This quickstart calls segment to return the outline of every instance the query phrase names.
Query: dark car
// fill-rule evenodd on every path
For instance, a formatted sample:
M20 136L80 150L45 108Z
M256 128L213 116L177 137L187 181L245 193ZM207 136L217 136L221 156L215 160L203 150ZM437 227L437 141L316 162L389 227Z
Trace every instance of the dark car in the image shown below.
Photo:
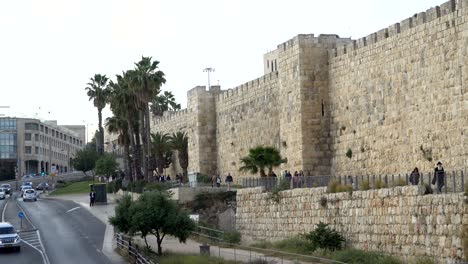
M49 186L48 183L44 182L41 183L36 186L36 190L48 190Z
M9 184L2 184L0 187L0 188L4 189L6 194L11 194L11 185Z

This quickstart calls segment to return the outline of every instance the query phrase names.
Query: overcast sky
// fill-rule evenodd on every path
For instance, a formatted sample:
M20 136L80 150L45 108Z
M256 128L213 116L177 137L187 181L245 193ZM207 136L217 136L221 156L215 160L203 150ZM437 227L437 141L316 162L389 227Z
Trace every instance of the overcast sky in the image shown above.
M160 62L160 68L166 75L167 82L162 89L174 92L178 102L186 107L186 91L198 85L207 85L207 75L202 70L207 67L216 68L211 77L212 84L220 84L223 89L232 88L263 75L262 55L277 45L299 34L337 34L341 37L360 38L444 2L439 0L336 0L332 1L300 0L279 1L275 0L210 0L186 1L124 0L15 0L0 2L0 83L1 87L0 106L10 106L10 109L0 109L0 114L58 120L59 124L89 124L90 132L97 127L97 111L88 100L84 89L90 77L97 73L105 74L112 78L117 74L132 67L142 56L151 56ZM107 109L105 116L111 114Z

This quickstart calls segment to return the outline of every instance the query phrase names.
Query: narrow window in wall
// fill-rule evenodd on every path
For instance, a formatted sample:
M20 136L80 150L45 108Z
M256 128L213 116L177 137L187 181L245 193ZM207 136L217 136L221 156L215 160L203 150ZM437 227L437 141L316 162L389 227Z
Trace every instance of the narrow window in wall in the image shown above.
M267 69L269 69L269 60L267 60Z
M324 115L324 103L322 98L321 110L322 108L322 118Z
M275 59L274 61L275 71L277 71L277 60Z

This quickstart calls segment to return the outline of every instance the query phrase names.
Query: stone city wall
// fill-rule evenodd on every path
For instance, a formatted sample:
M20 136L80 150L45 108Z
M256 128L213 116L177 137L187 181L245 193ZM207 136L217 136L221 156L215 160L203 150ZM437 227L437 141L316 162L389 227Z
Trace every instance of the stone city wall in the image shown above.
M269 193L264 193L260 187L256 188L243 189L237 190L237 205L236 226L244 241L266 240L270 241L281 240L299 234L307 233L313 230L320 221L326 223L344 235L348 245L359 249L382 252L402 257L421 256L435 257L444 263L463 258L463 253L461 237L462 226L468 224L468 211L466 211L463 193L458 193L434 195L422 195L424 191L422 186L406 186L378 190L354 191L351 195L347 193L326 194L326 188L294 189L280 192L281 197L279 204L268 198ZM326 204L322 205L322 200L326 200Z
M260 145L269 145L279 148L280 137L279 108L280 101L279 94L278 79L276 73L270 73L260 78L235 88L224 91L216 97L216 116L217 128L216 132L217 152L217 160L218 172L224 176L230 173L235 177L239 175L246 175L246 173L239 172L240 162L240 158L247 155L250 148Z
M331 119L330 130L332 158L331 163L333 174L393 173L418 167L424 170L431 170L437 160L442 160L446 169L460 169L468 166L468 151L466 137L468 130L468 98L466 86L468 80L468 25L466 21L468 12L468 1L449 1L375 33L330 51L329 76L330 80L329 84L331 104L328 109ZM348 150L352 150L352 159L345 155Z
M181 109L183 110L172 112L165 112L163 117L153 117L151 125L151 133L166 133L170 135L177 132L188 132L187 126L188 114L188 109ZM174 152L171 165L167 168L165 172L173 179L175 179L175 175L183 171L179 164L179 161L177 156L177 152Z

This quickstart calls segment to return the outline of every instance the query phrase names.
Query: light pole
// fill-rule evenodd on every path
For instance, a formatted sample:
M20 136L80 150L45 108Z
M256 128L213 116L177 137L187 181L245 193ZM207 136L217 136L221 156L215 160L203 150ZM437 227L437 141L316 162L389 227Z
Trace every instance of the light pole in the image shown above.
M214 72L215 70L214 68L208 67L204 69L203 68L203 72L207 72L208 78L208 89L210 89L210 72Z
M86 124L85 133L85 146L88 142L88 134L89 130L88 129L88 125L95 125L93 124L87 123L84 119L82 122Z

